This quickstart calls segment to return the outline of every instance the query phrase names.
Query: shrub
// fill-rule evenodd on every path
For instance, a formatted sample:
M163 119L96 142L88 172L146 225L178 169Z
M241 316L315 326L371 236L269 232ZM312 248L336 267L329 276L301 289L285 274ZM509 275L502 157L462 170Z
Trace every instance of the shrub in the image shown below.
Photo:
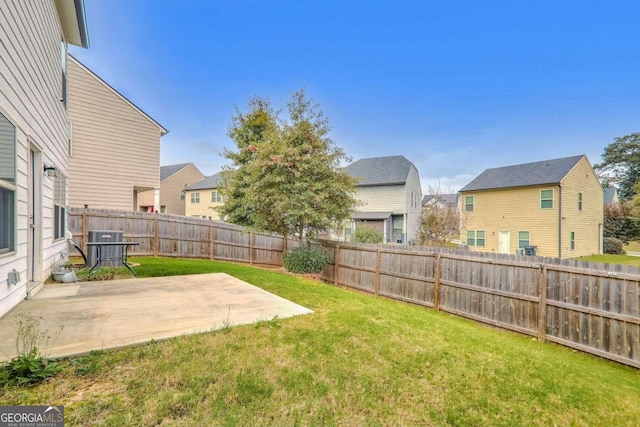
M20 355L10 361L3 363L0 367L0 385L11 384L15 384L21 386L35 384L43 381L57 374L62 368L59 364L39 355L38 350L35 346L29 353L20 353Z
M616 254L618 255L626 253L623 249L623 242L619 239L611 237L605 237L604 240L604 254Z
M286 270L290 272L302 274L315 273L319 273L331 260L328 254L323 250L307 246L299 246L292 250L288 251L283 254L283 264Z
M356 227L355 236L355 241L359 243L381 243L383 240L383 235L375 230L370 226L361 224Z
M8 384L29 385L41 382L57 374L62 369L59 364L48 359L47 355L52 337L48 335L49 330L43 331L39 328L42 318L35 317L30 314L22 313L13 323L17 326L16 349L18 356L7 362L0 363L0 386ZM61 330L61 328L53 339L54 342Z

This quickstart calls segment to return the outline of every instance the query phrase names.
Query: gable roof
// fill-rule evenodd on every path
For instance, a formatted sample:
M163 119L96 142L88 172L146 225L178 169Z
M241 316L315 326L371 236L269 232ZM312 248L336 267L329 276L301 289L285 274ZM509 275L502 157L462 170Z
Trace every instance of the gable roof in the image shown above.
M201 181L185 187L185 190L196 190L211 189L215 189L222 184L222 174L223 173L219 172L206 178Z
M186 167L192 164L191 162L187 163L178 164L162 166L160 168L160 181L163 181L175 174Z
M459 191L461 192L504 188L559 184L562 180L576 165L585 156L583 155L569 157L535 162L489 169L486 170Z
M124 101L128 104L135 110L146 118L160 129L161 136L167 134L168 130L166 129L142 110L136 105L120 93L87 67L74 57L71 55L69 55L69 59L75 63L84 70L92 76L99 82Z
M368 186L393 185L406 184L410 169L414 165L402 155L397 156L393 156L370 158L361 159L345 167L344 170L354 177L358 179L358 187Z

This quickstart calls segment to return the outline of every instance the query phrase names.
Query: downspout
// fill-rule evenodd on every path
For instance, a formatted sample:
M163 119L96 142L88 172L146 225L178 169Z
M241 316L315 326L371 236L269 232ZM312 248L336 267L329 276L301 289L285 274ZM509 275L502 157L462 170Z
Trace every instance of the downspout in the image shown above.
M558 207L559 216L558 231L558 258L562 258L562 183L557 184L559 188Z

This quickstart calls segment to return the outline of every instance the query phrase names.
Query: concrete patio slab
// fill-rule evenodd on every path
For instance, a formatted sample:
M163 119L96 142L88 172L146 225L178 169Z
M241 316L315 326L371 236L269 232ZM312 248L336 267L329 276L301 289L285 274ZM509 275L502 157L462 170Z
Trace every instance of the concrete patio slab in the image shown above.
M8 360L16 356L16 333L15 320L25 313L42 318L40 329L54 335L62 326L62 330L51 350L49 357L62 357L87 353L92 350L110 349L183 335L214 330L229 326L254 323L260 321L313 313L308 309L223 273L210 274L71 283L47 284L32 300L25 300L0 320L0 360Z

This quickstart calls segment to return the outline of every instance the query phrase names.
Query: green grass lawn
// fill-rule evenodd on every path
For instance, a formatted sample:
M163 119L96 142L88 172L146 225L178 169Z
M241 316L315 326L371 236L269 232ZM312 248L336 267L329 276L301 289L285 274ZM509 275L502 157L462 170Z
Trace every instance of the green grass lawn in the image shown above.
M640 252L640 242L638 241L630 241L628 244L623 247L624 251Z
M640 266L640 257L625 255L620 255L602 254L600 255L596 255L584 256L576 259L579 260L600 263L618 264L627 265L631 265Z
M268 319L256 325L235 327L109 352L98 352L64 361L64 370L56 377L43 384L29 388L6 387L0 390L0 404L25 405L65 405L65 425L168 425L189 426L212 425L394 425L515 426L520 425L637 426L640 415L640 371L552 344L541 344L527 337L486 327L467 320L412 305L350 291L298 277L237 264L197 260L138 258L138 277L215 272L224 272L314 310L314 314L287 319Z

